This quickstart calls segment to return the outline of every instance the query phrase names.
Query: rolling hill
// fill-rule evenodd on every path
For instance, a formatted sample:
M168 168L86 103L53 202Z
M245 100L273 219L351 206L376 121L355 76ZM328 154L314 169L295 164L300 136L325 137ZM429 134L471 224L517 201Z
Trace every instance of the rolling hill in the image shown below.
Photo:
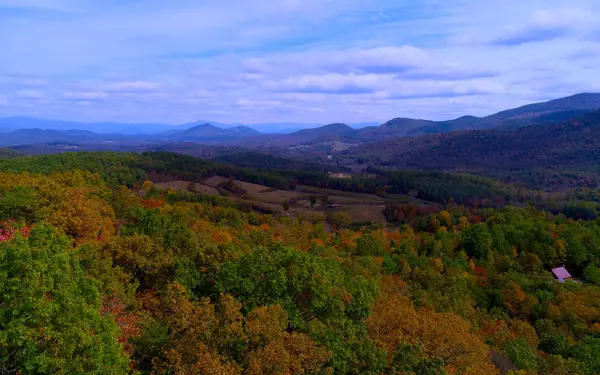
M282 148L302 145L311 146L316 150L325 148L329 144L332 148L339 147L339 143L346 145L354 145L366 142L379 141L394 137L416 137L424 135L446 133L456 131L497 128L502 129L509 129L532 125L541 125L564 121L578 117L595 110L600 110L600 94L593 94L585 93L546 102L532 104L521 107L500 112L486 117L464 116L456 119L445 121L433 121L420 119L402 118L395 118L379 126L368 126L356 129L344 124L333 124L311 129L306 129L289 134L281 135L266 135L245 140L241 145L251 148ZM334 146L331 142L337 142Z
M598 174L600 163L600 110L577 118L544 126L530 126L507 130L503 129L475 130L432 135L413 138L397 138L360 145L341 152L336 157L343 165L362 164L404 169L418 169L465 172L485 174L496 174L502 171L531 171L536 169L565 170L595 170Z
M549 125L557 122L571 120L595 110L600 110L600 94L585 93L546 102L532 104L504 111L485 117L464 116L453 120L443 121L435 121L405 118L395 118L379 126L365 126L357 129L345 124L337 123L296 131L289 134L274 134L262 133L249 126L242 125L228 126L224 125L218 126L213 123L191 123L178 126L158 124L129 124L107 123L84 124L19 117L0 119L1 146L27 145L53 143L72 143L92 148L99 147L108 143L122 147L151 144L188 143L203 143L209 145L226 145L264 151L287 157L294 157L320 153L326 155L365 143L383 141L398 137L419 137L425 135L440 134L467 130L512 129L534 125ZM114 133L105 133L112 129Z
M568 97L540 103L536 103L513 109L503 111L486 117L464 116L453 120L441 121L418 120L406 118L395 118L378 127L368 127L361 129L361 137L368 140L379 140L389 137L419 136L429 134L445 133L453 131L498 128L514 128L531 125L547 124L571 119L593 111L600 110L600 94L588 93L583 93Z

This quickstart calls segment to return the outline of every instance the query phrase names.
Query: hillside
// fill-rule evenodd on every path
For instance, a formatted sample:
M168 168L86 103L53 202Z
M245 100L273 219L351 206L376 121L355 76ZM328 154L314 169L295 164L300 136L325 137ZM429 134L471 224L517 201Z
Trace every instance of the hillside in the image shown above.
M545 102L536 103L517 108L504 111L485 117L464 116L457 119L445 121L433 121L402 118L393 119L378 127L369 127L361 130L361 136L368 140L377 140L396 136L417 136L429 134L444 133L453 131L498 128L514 128L531 125L552 123L567 120L581 116L589 112L600 110L600 94L584 93Z
M482 119L482 128L491 127L513 127L526 125L536 123L542 123L555 122L579 116L588 112L600 110L600 94L590 93L583 93L564 98L557 99L546 102L532 104L513 109L500 112Z
M348 125L339 123L335 123L315 128L304 129L288 134L282 134L278 135L272 134L248 138L238 144L243 147L261 149L268 148L283 149L289 147L302 145L311 147L318 146L323 143L333 142L334 141L345 140L353 144L360 144L360 131L353 128Z
M556 169L597 169L600 164L600 110L578 118L542 127L538 126L531 126L506 131L497 129L467 131L433 135L416 138L397 138L358 146L339 153L339 159L344 164L370 164L405 169L423 169L453 171L463 171L488 174L497 171L517 170L530 171L539 168Z
M244 141L239 145L250 148L270 148L274 151L301 145L305 146L302 152L330 152L340 148L340 142L342 148L362 143L380 141L395 137L416 137L424 135L446 133L455 131L500 128L498 129L515 128L532 125L545 125L578 117L595 110L600 110L600 94L578 94L573 96L541 103L537 103L500 112L486 117L464 116L456 119L444 121L433 121L421 119L401 118L395 118L379 126L368 126L358 129L354 129L344 124L332 124L313 129L307 129L284 135L268 135L260 137L253 137Z

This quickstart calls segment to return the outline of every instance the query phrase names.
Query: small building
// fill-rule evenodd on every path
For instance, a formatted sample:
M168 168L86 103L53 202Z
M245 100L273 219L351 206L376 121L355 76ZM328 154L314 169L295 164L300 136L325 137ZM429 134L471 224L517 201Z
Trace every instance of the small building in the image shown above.
M339 209L340 207L340 205L338 204L330 204L327 206L331 209Z
M572 277L565 267L560 267L552 269L552 271L553 275L557 278L559 282L564 282L565 280L572 279Z

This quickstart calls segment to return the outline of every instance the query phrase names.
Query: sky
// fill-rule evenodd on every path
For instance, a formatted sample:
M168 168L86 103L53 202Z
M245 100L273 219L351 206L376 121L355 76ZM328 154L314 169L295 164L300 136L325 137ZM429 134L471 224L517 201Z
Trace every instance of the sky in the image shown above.
M193 0L0 0L0 117L25 116L74 121L99 121L183 123L201 120L248 123L291 122L314 123L386 121L397 116L440 120L469 115L487 115L508 108L583 92L600 92L600 1L589 0Z

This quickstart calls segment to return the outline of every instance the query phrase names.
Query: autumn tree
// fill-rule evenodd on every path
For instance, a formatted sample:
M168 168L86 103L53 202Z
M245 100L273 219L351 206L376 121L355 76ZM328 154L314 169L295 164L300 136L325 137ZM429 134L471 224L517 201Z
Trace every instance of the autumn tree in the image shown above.
M388 355L389 366L394 366L394 358L401 344L420 345L431 361L441 360L447 372L459 374L496 374L497 371L490 362L489 355L489 348L471 330L470 324L455 314L449 313L437 313L422 309L417 312L408 299L395 295L387 295L378 300L373 308L373 312L366 322L370 335L375 341Z

